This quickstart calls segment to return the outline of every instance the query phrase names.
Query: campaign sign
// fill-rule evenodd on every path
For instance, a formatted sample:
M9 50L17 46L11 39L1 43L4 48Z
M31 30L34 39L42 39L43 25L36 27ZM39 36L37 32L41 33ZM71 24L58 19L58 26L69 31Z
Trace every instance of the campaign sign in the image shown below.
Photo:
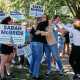
M29 63L31 62L32 55L32 51L30 47L30 44L26 45L23 49L24 49L24 52Z
M21 26L13 25L6 25L0 24L0 43L6 44L10 44L14 42L14 44L24 44L25 42L25 26Z
M24 55L25 55L24 50L25 44L18 44L17 46L16 44L17 56Z
M73 34L71 33L69 33L69 37L70 43L73 43L74 42L73 38Z
M0 10L0 23L6 16L5 10Z
M40 17L44 14L45 7L43 6L38 5L30 4L30 9L29 16Z
M25 19L24 14L23 16L22 12L18 11L8 11L8 12L12 19Z
M30 47L30 44L26 45L27 44L18 44L20 45L16 45L17 55L18 56L22 55L26 55L26 57L29 63L31 62L32 55L32 51Z

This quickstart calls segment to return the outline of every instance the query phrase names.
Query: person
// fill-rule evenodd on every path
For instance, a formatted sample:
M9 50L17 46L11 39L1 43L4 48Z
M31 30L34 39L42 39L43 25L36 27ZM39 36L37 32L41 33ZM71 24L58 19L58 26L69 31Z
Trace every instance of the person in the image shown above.
M53 31L55 38L57 42L58 45L58 32L61 32L61 30L57 25L60 21L60 16L58 15L54 15L53 22L52 26L53 24ZM51 66L54 67L55 66L54 62L54 58L52 56L52 61ZM56 65L56 71L59 71L59 68L57 64ZM59 51L58 54L59 56Z
M16 45L14 45L13 48L13 52L12 56L11 63L14 63L12 64L16 63L14 58L16 53ZM13 19L13 25L19 25L19 20L17 19Z
M7 80L5 76L4 75L4 66L6 66L7 74L7 76L11 76L14 77L10 72L10 64L11 56L13 53L13 49L14 43L10 44L2 44L1 47L1 80ZM12 25L13 20L12 19L10 16L8 17L7 17L3 20L2 20L1 24L5 24Z
M32 27L34 24L34 22L32 21L30 21L29 26L27 29L27 30L31 31Z
M47 21L49 20L42 22L38 23L36 30L33 28L32 29L30 33L30 34L34 35L33 36L32 40L30 44L32 51L32 57L30 65L29 72L30 73L33 75L35 80L41 80L41 78L39 76L39 70L40 64L43 54L43 44L45 40L45 37L40 35L36 35L35 33L37 29L38 30L45 31L45 27L49 26L47 25L51 23L51 20Z
M51 63L50 65L51 61L51 57L50 53L51 51L54 58L58 64L60 69L60 76L64 75L63 74L63 67L61 62L58 56L57 42L55 38L53 33L53 29L52 25L48 25L45 29L47 31L40 31L41 35L41 36L45 36L48 44L43 44L45 45L44 48L46 56L48 67L48 71L46 75L47 78L50 74L51 72ZM47 17L47 15L43 15L42 17L42 21L45 21ZM38 31L35 33L38 34ZM44 20L43 18L44 16Z
M30 43L30 38L29 40L30 32L31 31L27 30L27 24L28 23L24 22L23 21L22 26L25 26L26 28L25 32L26 30L25 35L25 43L28 44ZM24 67L23 66L24 60L24 55L20 55L20 68ZM30 65L26 57L26 65L29 66Z
M73 41L72 50L69 58L69 62L71 66L72 67L75 74L73 77L73 79L79 78L80 80L80 21L75 21L73 24L74 28L69 28L64 25L63 26L64 29L73 34Z

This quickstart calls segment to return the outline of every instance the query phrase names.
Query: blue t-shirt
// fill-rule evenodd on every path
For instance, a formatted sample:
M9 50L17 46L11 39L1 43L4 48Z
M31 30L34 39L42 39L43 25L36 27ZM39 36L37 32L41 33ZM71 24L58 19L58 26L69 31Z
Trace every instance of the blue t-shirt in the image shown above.
M55 30L53 30L56 41L58 42L58 32ZM57 26L54 22L53 24L53 29L56 28L57 28Z
M29 39L30 35L30 31L28 29L25 34L25 40L27 41Z

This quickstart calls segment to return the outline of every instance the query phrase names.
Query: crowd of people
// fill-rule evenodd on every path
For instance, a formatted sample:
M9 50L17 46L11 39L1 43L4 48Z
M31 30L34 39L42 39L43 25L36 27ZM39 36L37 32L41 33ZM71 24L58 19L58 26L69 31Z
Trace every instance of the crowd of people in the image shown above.
M35 22L35 23L31 21L29 25L29 27L27 27L27 22L25 21L21 23L21 26L24 26L26 30L25 31L25 44L29 44L30 44L30 47L32 51L32 57L30 63L29 62L27 58L26 59L26 63L29 67L29 73L33 76L35 77L32 77L36 80L42 80L42 79L39 75L40 64L42 59L45 53L47 63L48 71L47 73L46 71L45 77L49 77L49 76L51 73L51 67L54 67L55 63L56 65L56 71L57 69L60 73L60 76L62 76L64 75L64 71L62 63L59 56L60 56L60 52L61 52L70 54L70 58L69 57L69 62L73 69L75 74L73 78L80 78L80 65L79 61L80 53L79 55L80 51L79 49L80 47L80 21L78 20L73 23L73 28L69 28L65 25L62 25L62 28L59 27L58 24L64 24L60 22L60 17L59 15L55 15L53 19L53 21L49 19L49 18L46 14L42 15L42 17L37 18ZM10 60L13 63L15 63L15 61L14 59L16 54L14 53L17 53L16 46L18 46L14 44L14 42L11 43L13 44L1 44L1 62L0 66L1 80L7 80L5 76L4 75L4 66L6 66L7 76L10 76L14 78L16 77L10 72ZM16 25L20 25L18 20L17 19L13 20L10 16L8 17L7 17L3 20L2 20L1 24ZM69 32L73 34L74 43L72 44L72 48L71 55L69 51ZM24 60L24 55L18 55L18 57L20 64L20 68L24 67L23 66ZM67 51L65 52L65 49L63 49L67 44ZM60 45L59 40L60 39L61 40L63 44L61 44ZM58 37L60 37L60 38L58 40ZM20 45L24 45L24 44L20 44ZM66 41L65 43L63 42Z

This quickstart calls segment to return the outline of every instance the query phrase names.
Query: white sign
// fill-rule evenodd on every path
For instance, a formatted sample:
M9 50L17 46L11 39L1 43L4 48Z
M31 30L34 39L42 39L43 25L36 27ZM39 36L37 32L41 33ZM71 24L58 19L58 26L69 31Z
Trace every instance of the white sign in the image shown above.
M29 63L31 62L32 55L32 51L30 47L30 44L26 45L25 43L24 45L20 44L19 46L18 44L16 50L17 48L17 54L18 56L22 55L26 55L26 57Z
M24 47L24 52L26 56L26 57L28 60L30 64L32 56L32 51L30 47L30 44L28 44L28 45Z
M0 10L0 23L6 16L5 10Z
M8 12L12 19L25 19L24 14L23 16L22 12L18 11L10 11Z
M0 24L0 43L8 44L12 44L10 43L14 42L14 44L24 44L25 42L25 26L21 26L13 25L6 25Z
M25 44L21 45L23 44L18 44L20 45L16 45L17 55L18 56L26 54L24 53L24 49L23 49L25 46Z
M71 33L69 33L69 37L70 43L73 43L73 34Z
M38 5L30 4L30 9L29 16L40 17L44 14L45 7L43 6Z

